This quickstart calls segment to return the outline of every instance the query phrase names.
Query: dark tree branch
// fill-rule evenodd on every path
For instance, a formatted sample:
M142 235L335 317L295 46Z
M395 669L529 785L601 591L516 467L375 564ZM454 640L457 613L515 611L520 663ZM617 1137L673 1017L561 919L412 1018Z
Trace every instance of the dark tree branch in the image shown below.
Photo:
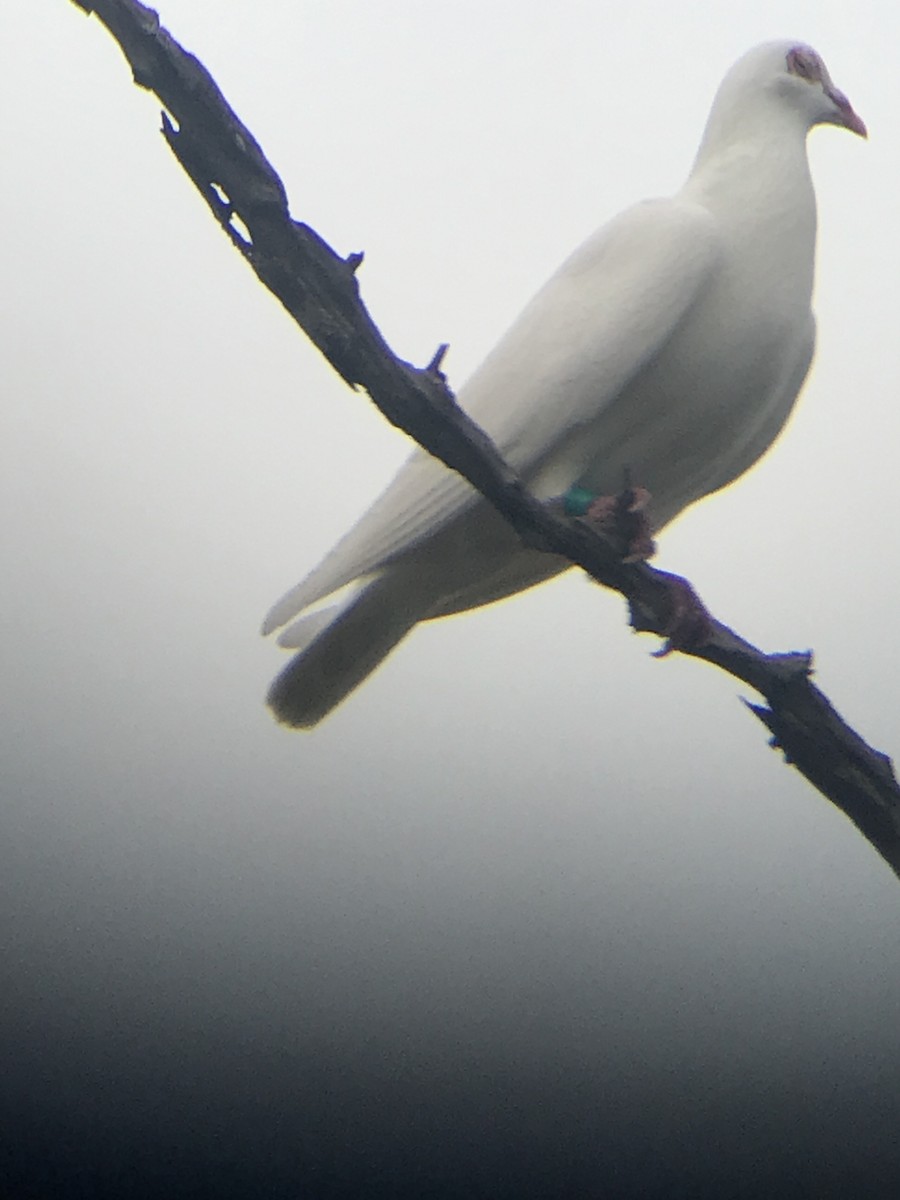
M97 15L121 46L138 85L153 91L165 107L162 134L236 248L347 383L365 389L383 414L480 491L530 545L565 556L600 583L620 592L629 601L633 628L667 637L675 620L672 577L644 563L623 563L621 549L583 523L533 498L484 432L458 407L440 369L445 348L441 346L425 369L403 362L390 351L361 300L355 274L363 255L338 256L311 228L291 218L284 187L256 141L229 106L208 71L160 26L157 14L135 0L71 0L81 9ZM852 820L900 876L900 791L889 759L866 744L842 719L811 679L811 654L766 655L714 619L705 644L681 651L716 665L756 690L768 704L749 706L772 733L772 745Z

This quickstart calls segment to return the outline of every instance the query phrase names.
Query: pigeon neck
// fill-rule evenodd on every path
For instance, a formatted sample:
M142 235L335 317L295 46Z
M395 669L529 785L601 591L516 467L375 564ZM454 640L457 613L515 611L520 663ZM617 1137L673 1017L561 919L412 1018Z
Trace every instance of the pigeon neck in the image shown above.
M774 215L785 208L810 214L814 223L815 202L806 149L807 126L795 121L785 122L783 112L779 122L773 122L773 113L766 114L758 109L753 118L728 122L712 118L705 134L683 193L723 215L733 214L737 220L750 218L754 212Z
M766 246L776 257L765 269L792 274L811 292L817 223L816 202L805 146L805 132L793 126L774 135L770 126L763 134L730 140L723 146L705 137L695 166L680 196L703 207L715 218L722 239L738 251L766 257Z
M692 171L692 177L719 162L740 159L746 161L749 157L800 156L805 161L805 143L809 128L808 122L792 112L786 112L784 106L777 102L778 98L762 93L751 106L737 97L720 96L709 117Z

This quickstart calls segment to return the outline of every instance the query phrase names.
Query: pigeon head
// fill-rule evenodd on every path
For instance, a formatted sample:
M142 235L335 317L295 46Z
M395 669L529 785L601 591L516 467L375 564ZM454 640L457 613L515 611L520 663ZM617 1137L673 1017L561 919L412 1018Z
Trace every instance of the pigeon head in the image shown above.
M746 140L762 145L784 137L804 137L812 127L822 124L842 126L863 137L867 136L865 126L845 95L836 88L822 59L816 51L804 43L785 40L765 43L752 49L734 64L723 79L711 110L698 161L713 157Z
M786 77L785 86L795 94L800 105L808 112L810 125L826 123L844 127L865 138L867 134L866 126L854 110L844 93L836 88L822 59L810 46L797 44L790 47L784 57Z

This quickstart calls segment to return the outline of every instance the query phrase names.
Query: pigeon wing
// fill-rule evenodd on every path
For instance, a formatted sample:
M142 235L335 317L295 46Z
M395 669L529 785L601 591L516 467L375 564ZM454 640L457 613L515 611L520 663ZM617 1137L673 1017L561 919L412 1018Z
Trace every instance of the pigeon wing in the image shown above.
M577 430L595 420L644 366L670 342L708 287L721 256L715 223L707 208L678 198L645 202L625 211L584 243L544 286L460 392L460 404L488 432L512 466L528 479L540 474ZM354 580L377 573L382 566L420 544L481 499L468 482L423 450L416 450L385 491L313 572L275 605L265 620L264 633L276 629L308 607Z

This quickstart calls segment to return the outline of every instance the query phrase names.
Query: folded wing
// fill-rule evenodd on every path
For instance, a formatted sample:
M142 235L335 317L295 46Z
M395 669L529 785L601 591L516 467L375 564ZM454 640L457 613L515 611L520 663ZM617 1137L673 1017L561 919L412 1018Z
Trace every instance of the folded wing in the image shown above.
M678 198L645 202L626 211L583 244L547 283L460 392L460 404L490 434L507 460L528 480L554 478L555 457L579 427L592 423L619 395L627 383L668 343L710 284L721 256L714 221L706 209ZM377 575L384 566L417 546L482 499L463 478L423 451L417 449L373 505L312 573L279 601L269 613L262 628L267 634L353 580Z

